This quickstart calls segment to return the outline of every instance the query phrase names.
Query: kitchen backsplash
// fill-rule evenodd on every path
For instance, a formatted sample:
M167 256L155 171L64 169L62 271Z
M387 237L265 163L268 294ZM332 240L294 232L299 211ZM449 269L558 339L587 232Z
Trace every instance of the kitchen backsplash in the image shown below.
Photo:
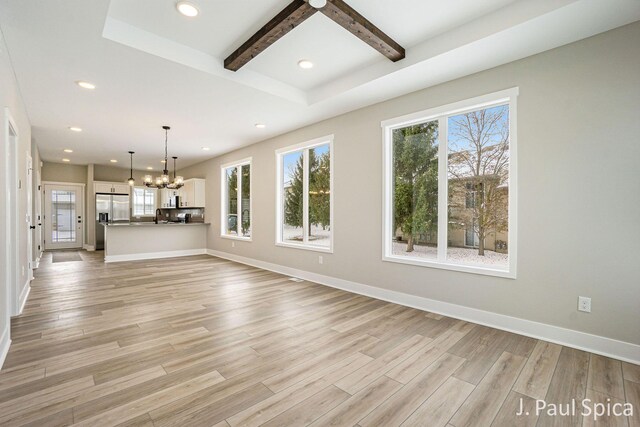
M204 222L204 208L190 208L188 209L184 208L182 209L161 209L162 215L161 220L178 221L178 214L185 213L191 214L191 222ZM153 222L155 217L136 217L132 216L130 221L139 222Z

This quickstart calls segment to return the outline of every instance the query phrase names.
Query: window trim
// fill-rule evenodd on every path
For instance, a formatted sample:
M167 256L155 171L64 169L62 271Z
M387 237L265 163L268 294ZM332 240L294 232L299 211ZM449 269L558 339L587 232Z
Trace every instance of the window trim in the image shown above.
M240 160L226 163L220 166L221 203L220 206L221 211L220 224L220 238L249 242L253 241L254 228L253 217L253 180L252 157L248 157ZM238 169L238 189L237 196L240 200L242 196L242 186L241 167L249 164L249 170L250 174L249 181L250 194L249 201L249 210L250 208L249 218L251 226L251 235L248 237L240 236L241 220L237 222L237 235L225 234L226 226L225 218L226 212L227 193L226 178L226 170L234 167ZM236 212L237 218L242 218L240 213ZM239 211L241 208L241 201L237 208Z
M333 147L334 139L334 135L332 134L282 148L275 150L276 164L276 224L275 246L306 250L325 253L333 253L334 249L334 151ZM283 166L283 157L287 154L303 150L303 156L308 157L308 149L329 144L330 166L330 244L328 248L307 243L295 243L285 242L282 240L283 222L283 211L284 207L283 198L284 173ZM303 202L303 223L308 223L308 167L304 169L303 192L306 196Z
M381 122L383 155L383 189L382 260L390 262L513 279L516 279L517 255L517 137L517 98L519 91L518 87L487 94L387 120ZM508 230L508 261L506 269L450 262L445 259L447 246L448 222L448 185L444 185L444 191L438 184L438 260L427 260L397 256L391 253L392 242L393 198L391 192L393 187L392 164L392 130L428 121L441 120L438 135L438 182L448 182L447 119L452 116L498 105L509 105L509 130L510 134L509 147L510 155L509 162ZM445 222L439 219L446 218Z
M136 218L151 218L155 217L155 211L158 206L158 190L153 188L149 188L142 186L133 186L131 193L131 217ZM141 189L145 191L151 191L154 195L154 213L150 214L146 214L136 215L135 212L135 204L136 206L135 199L138 197L134 194L136 189ZM144 207L144 202L143 205Z

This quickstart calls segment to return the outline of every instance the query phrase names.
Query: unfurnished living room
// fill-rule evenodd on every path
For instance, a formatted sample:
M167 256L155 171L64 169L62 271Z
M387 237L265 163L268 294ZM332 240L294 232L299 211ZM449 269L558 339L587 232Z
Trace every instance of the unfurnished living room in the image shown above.
M0 165L4 182L0 187L0 426L137 426L161 427L314 426L402 427L640 426L640 0L0 0Z

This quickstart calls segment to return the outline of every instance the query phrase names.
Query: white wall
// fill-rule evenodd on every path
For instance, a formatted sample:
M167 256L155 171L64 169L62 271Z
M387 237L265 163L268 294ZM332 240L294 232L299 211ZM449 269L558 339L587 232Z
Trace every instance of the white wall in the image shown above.
M0 148L2 169L4 174L7 145L5 130L4 108L8 107L18 129L18 178L21 184L18 194L19 211L18 216L18 249L19 262L17 292L22 293L27 285L29 256L27 252L27 239L28 227L26 222L27 206L26 179L26 154L31 152L31 126L17 85L4 39L0 31L0 105L1 111ZM2 362L8 346L10 319L7 308L8 288L9 284L5 283L4 274L6 270L5 259L8 244L5 229L6 220L5 216L6 192L4 184L0 188L0 200L2 205L0 211L0 270L2 274L0 290L0 363Z
M345 114L181 170L182 175L207 177L206 220L212 223L208 236L208 248L219 251L395 291L640 345L640 184L640 22L525 59ZM518 99L519 189L518 276L515 280L382 262L382 139L380 121L516 86L521 90ZM334 133L334 217L335 254L324 254L324 265L318 265L318 253L275 246L275 149ZM253 242L232 242L220 238L220 164L253 156ZM578 295L592 297L592 314L581 313L576 310Z

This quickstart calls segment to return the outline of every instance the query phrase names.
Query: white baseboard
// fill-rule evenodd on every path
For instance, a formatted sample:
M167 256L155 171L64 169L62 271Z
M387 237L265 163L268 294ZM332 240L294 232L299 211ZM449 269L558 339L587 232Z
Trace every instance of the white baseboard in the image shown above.
M10 325L8 324L6 328L2 331L2 335L0 337L0 370L3 365L9 350L11 344L10 333Z
M180 257L207 254L206 249L190 249L188 250L167 251L148 253L144 253L124 255L115 255L105 256L105 263L119 262L154 259Z
M93 245L84 244L83 247L86 251L95 251L95 246Z
M354 282L288 267L211 249L206 249L209 255L218 257L286 275L300 278L332 287L382 300L463 320L578 349L640 365L640 345L528 320L435 300Z
M30 284L30 280L27 280L27 281L19 297L19 303L18 301L19 308L18 312L14 315L20 315L23 311L29 295L31 289Z

